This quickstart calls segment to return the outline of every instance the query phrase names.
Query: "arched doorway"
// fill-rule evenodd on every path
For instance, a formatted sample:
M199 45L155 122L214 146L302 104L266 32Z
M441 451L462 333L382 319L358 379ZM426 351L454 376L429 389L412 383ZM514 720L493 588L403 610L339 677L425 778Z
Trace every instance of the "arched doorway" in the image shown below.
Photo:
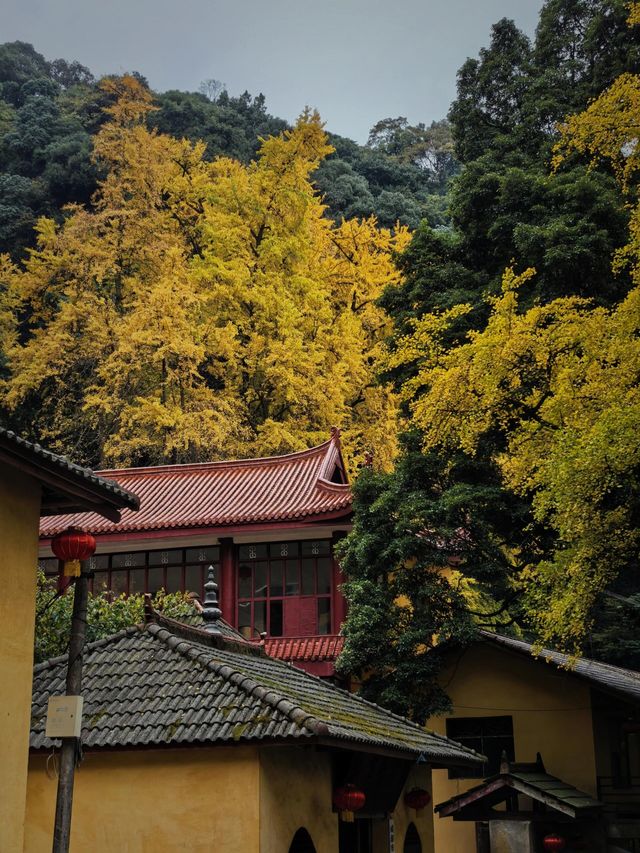
M289 853L316 853L316 851L312 840L308 832L305 828L301 827L296 832L289 848Z
M420 837L414 824L410 823L405 836L403 849L403 853L422 853L422 847Z

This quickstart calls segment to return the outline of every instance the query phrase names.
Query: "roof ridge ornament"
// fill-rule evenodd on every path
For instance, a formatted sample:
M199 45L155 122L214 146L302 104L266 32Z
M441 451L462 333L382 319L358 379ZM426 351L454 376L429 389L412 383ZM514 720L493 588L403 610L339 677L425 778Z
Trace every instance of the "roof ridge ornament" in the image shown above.
M330 429L331 439L338 449L342 448L341 447L341 432L340 428L334 425Z
M217 593L218 587L215 581L214 566L209 564L207 576L207 581L204 586L205 594L202 612L202 617L205 623L204 630L212 634L217 634L221 633L219 628L216 624L221 617L222 613L218 604Z

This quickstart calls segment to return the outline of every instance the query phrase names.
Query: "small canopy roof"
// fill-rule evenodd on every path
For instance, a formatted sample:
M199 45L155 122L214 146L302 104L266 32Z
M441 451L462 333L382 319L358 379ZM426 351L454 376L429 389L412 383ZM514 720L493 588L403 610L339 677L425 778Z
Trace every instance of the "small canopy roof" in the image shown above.
M540 754L535 763L510 763L503 758L499 773L487 779L481 784L434 807L441 817L454 816L456 820L507 819L514 817L511 811L494 811L493 806L513 798L514 794L521 794L546 807L570 818L593 817L600 813L603 804L585 793L547 773ZM544 819L549 816L534 810L533 817L537 814Z
M0 427L0 462L21 471L39 482L42 487L41 516L49 516L62 512L91 512L114 523L120 520L122 508L134 512L140 507L138 497L117 483L96 474L91 470L72 463L66 457L52 453L39 445L30 442L5 429Z

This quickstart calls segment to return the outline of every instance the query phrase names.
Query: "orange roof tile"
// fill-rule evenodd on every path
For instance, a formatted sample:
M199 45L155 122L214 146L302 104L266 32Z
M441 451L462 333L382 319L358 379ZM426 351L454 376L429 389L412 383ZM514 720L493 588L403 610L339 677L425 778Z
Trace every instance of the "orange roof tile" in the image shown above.
M40 537L47 538L71 525L78 525L95 534L202 527L220 527L288 521L308 521L312 519L348 514L351 508L351 491L348 484L330 482L336 467L345 472L340 450L339 434L336 430L330 440L314 448L280 456L244 460L120 469L97 472L140 498L140 511L123 510L120 523L114 523L94 513L81 513L53 516L41 520Z
M296 662L335 661L342 650L344 643L344 637L337 635L316 636L295 638L265 638L265 651L270 657L286 661Z

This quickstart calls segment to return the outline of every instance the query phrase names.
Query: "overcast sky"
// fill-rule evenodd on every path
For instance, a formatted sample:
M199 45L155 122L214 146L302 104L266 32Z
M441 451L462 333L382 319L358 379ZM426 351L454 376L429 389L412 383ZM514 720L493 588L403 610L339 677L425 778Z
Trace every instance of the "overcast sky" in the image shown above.
M97 74L138 70L147 77L153 89L197 90L202 80L213 78L223 81L231 94L264 92L269 112L292 121L306 104L318 109L329 130L365 142L371 125L383 117L407 116L412 123L443 118L455 93L455 73L467 56L475 56L488 41L491 24L505 16L512 17L523 30L532 35L542 0L0 0L0 41L26 40L48 58L77 59Z

